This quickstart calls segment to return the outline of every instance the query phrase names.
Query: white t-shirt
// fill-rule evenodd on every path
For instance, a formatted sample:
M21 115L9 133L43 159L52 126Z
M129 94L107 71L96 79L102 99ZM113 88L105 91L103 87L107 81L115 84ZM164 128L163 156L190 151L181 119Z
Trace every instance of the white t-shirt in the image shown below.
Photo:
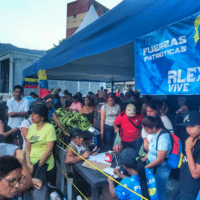
M19 149L19 146L18 146L11 144L4 143L0 143L0 157L3 156L9 155L10 156L14 156L16 150Z
M23 127L29 129L29 127L33 124L31 118L29 118L25 120L21 123L20 129L21 128Z
M33 124L31 118L27 118L29 119L24 120L21 125L20 128L21 131L21 128L25 128L29 129L29 127ZM22 134L23 142L23 149L21 150L25 150L26 143L24 138Z
M7 101L8 111L8 113L13 112L28 112L29 108L29 102L25 99L21 98L23 99L19 102L17 101L13 98L12 98ZM20 127L21 124L24 119L25 121L25 117L23 116L20 116L16 117L9 117L8 120L8 126L12 127L10 128Z
M173 127L171 122L167 116L165 115L161 115L160 117L163 123L165 128L167 129L172 133L174 133ZM151 138L152 140L152 135L145 132L144 128L142 128L141 135L143 139L146 138L147 138L147 139L150 143Z
M163 133L159 138L158 142L157 144L157 139L159 134L162 130L158 132L158 133L150 135L152 136L152 138L149 143L149 150L148 159L150 162L154 162L152 161L156 160L159 149L161 151L167 151L166 158L169 158L171 152L172 146L170 135L166 133ZM161 165L162 166L166 165L166 164L165 160ZM157 150L156 148L157 145Z
M171 122L169 118L165 115L161 115L161 117L160 117L166 129L167 129L172 133L174 133L173 127Z

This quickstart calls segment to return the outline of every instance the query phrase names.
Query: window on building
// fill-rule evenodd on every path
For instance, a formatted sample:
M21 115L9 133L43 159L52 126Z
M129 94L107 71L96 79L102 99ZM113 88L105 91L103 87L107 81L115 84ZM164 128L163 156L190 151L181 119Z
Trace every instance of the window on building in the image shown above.
M0 85L0 93L8 93L9 91L9 63L10 63L9 59L7 59L0 62L0 80L1 84Z

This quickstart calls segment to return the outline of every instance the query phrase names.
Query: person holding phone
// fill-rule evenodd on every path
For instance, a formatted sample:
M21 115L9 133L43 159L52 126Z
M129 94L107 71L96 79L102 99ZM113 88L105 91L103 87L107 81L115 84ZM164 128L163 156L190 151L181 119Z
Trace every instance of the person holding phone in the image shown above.
M126 148L128 149L123 150L119 159L119 165L123 165L125 169L128 173L130 175L129 177L122 174L120 172L118 168L115 168L114 173L120 177L121 178L122 178L121 184L124 185L135 192L135 193L131 192L120 185L118 185L115 189L114 182L111 178L108 178L109 188L110 194L112 198L117 198L121 200L129 199L132 200L132 199L137 200L141 200L141 197L142 196L148 199L151 200L158 200L158 194L157 190L156 183L153 173L149 169L145 168L144 164L138 156L137 158L137 154L135 150L130 148ZM136 195L138 194L141 195L141 196Z

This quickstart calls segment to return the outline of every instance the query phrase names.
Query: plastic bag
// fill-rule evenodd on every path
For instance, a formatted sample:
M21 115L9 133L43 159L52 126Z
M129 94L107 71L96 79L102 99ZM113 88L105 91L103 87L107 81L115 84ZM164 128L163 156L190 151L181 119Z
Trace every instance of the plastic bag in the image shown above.
M144 148L144 144L143 143L139 151L139 155L141 158L145 157L147 153Z
M119 134L119 132L117 132L113 147L113 151L118 152L120 153L123 149L123 144L122 146L121 138Z

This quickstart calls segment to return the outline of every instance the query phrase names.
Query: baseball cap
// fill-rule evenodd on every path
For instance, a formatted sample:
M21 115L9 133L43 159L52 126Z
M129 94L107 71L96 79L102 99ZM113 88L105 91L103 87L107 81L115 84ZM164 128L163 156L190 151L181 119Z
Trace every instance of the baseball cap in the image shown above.
M128 117L132 117L136 115L136 109L135 105L132 104L128 104L126 107L126 113Z
M134 164L133 159L136 158L137 154L135 150L131 148L127 148L123 150L120 155L118 160L118 164L120 165L124 165L130 168L134 168Z
M184 126L191 126L200 125L200 112L196 111L193 111L191 112L185 117L183 122Z

